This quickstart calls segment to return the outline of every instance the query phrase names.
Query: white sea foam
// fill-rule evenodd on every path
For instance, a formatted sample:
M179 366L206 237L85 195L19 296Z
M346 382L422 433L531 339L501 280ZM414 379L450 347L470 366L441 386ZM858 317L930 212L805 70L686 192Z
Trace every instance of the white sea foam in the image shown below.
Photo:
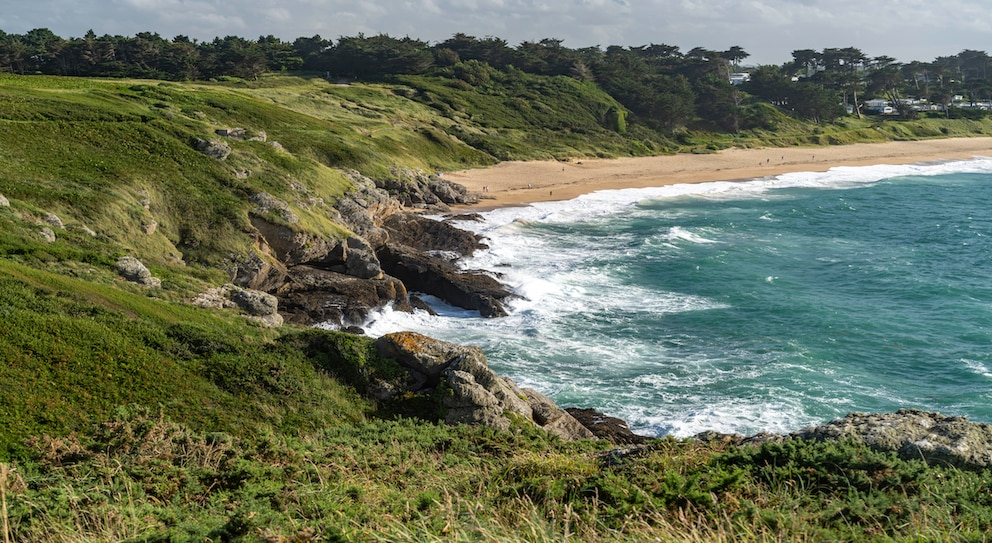
M955 173L992 173L992 157L977 157L971 160L899 165L882 165L855 167L836 167L824 172L797 172L754 179L746 182L713 182L669 185L664 187L597 191L572 200L553 202L541 202L521 207L503 208L484 213L482 222L464 222L458 226L480 233L486 233L515 222L522 227L536 222L561 223L584 221L597 216L612 214L641 202L691 196L713 199L732 199L752 197L766 194L769 190L798 187L842 188L858 186L896 177L911 176L934 176Z
M829 397L831 393L788 380L779 385L790 388L777 395L769 387L784 362L769 363L775 355L722 344L709 353L696 347L694 337L664 337L664 330L642 332L634 326L648 316L653 323L677 314L730 308L724 298L711 299L621 280L631 260L643 265L643 258L661 259L693 250L721 250L728 245L722 232L680 225L682 210L664 204L666 199L703 198L710 200L777 199L769 190L796 187L841 189L861 186L898 176L928 176L952 173L992 173L992 159L912 165L833 169L824 173L794 173L742 183L726 182L598 192L569 201L541 203L486 212L482 221L457 224L487 237L490 248L463 262L463 267L497 272L518 297L508 302L509 318L483 319L476 312L453 308L430 296L426 299L441 315L409 314L386 309L373 315L364 327L371 336L399 330L415 330L444 339L482 346L499 372L568 404L594 406L629 421L637 432L688 436L701 431L790 431L834 415L830 409L861 408L866 397L901 406L902 399L854 380L844 384L845 377L830 367L811 369L859 399ZM625 234L601 237L558 234L562 226L577 222L596 230L597 221L649 210L667 214L662 226L641 241ZM792 279L775 268L753 276L774 290L786 288ZM992 378L992 370L978 362L962 360L976 374ZM641 335L626 339L612 331L629 326ZM757 245L759 251L778 252L774 239ZM820 262L846 263L830 254L818 258ZM827 412L808 413L807 405L826 406ZM757 384L753 390L737 386L743 380ZM737 357L739 364L723 364L723 357ZM753 217L776 221L774 213ZM585 323L576 326L576 315L582 315ZM794 375L802 372L793 368L785 372Z
M978 361L969 359L961 359L961 362L972 372L983 377L992 379L992 371L984 364Z

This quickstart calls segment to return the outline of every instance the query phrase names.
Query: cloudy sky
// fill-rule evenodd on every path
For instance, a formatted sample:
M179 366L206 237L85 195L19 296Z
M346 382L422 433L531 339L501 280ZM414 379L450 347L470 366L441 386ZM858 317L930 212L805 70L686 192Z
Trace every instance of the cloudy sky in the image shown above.
M567 47L622 45L626 46L662 43L679 46L683 52L698 46L721 51L738 44L752 55L746 62L775 65L790 60L792 50L855 46L869 56L889 55L903 62L914 60L928 61L967 49L992 50L992 4L987 0L610 0L280 0L4 0L0 12L0 30L18 34L34 28L48 28L62 37L79 37L91 28L98 34L132 35L149 30L170 39L180 34L203 40L229 35L251 38L271 34L286 40L318 34L331 40L343 36L384 34L440 42L459 32L479 37L494 36L507 40L511 45L548 38L562 39Z

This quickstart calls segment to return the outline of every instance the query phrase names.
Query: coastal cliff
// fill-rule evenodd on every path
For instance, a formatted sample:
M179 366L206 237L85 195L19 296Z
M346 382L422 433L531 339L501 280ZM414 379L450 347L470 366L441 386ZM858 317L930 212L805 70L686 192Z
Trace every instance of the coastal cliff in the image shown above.
M390 86L336 86L302 80L227 85L0 77L0 251L0 486L2 531L14 541L394 541L453 540L624 541L969 539L979 541L992 527L988 509L990 429L982 423L921 411L852 416L785 436L728 436L709 433L690 439L638 436L621 420L580 407L566 408L493 372L481 350L404 332L376 339L353 333L370 312L389 303L401 311L424 306L409 291L426 292L497 319L511 294L495 276L462 270L452 261L480 249L485 241L447 221L427 219L474 198L436 172L495 162L495 157L450 135L463 133L511 158L518 133L478 124L453 100L445 117L402 96L410 93ZM556 153L582 145L634 152L594 125L573 127ZM554 158L556 154L529 145L527 158Z

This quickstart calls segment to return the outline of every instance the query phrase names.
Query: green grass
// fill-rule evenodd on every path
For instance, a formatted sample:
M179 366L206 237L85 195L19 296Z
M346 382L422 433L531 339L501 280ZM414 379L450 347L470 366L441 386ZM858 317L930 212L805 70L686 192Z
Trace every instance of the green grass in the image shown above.
M523 426L508 434L480 428L446 426L412 420L352 422L301 435L270 432L241 437L222 432L199 432L142 409L120 409L108 420L84 434L31 440L32 458L22 462L4 484L9 505L8 520L14 540L37 541L503 541L678 541L986 541L992 518L987 489L992 482L991 474L927 466L920 460L907 461L852 443L793 442L740 449L669 439L658 440L628 455L607 452L607 445L595 442L565 443Z
M768 106L749 106L767 128L732 135L691 130L664 135L634 124L618 131L614 100L587 83L511 72L475 78L404 77L387 84L332 85L319 79L267 77L258 82L176 83L0 75L0 192L12 202L0 210L0 454L0 488L4 535L15 541L653 541L985 541L992 526L989 471L962 471L907 461L851 443L791 443L741 449L664 438L628 455L610 453L603 442L564 443L519 420L509 432L440 425L441 405L431 394L372 400L378 384L404 378L396 362L376 355L371 339L319 330L265 329L232 311L200 309L183 301L229 279L228 263L255 251L249 197L262 191L282 199L300 220L289 227L331 239L350 235L327 208L350 187L348 171L388 178L395 166L432 171L488 165L497 160L638 155L678 151L706 153L729 147L815 145L990 134L990 121L925 118L909 121L846 118L827 126L800 122ZM233 126L266 133L270 142L227 140L233 152L222 162L196 152L194 141ZM114 265L122 255L138 256L164 284L150 291L121 280ZM50 212L62 218L65 229L47 223Z

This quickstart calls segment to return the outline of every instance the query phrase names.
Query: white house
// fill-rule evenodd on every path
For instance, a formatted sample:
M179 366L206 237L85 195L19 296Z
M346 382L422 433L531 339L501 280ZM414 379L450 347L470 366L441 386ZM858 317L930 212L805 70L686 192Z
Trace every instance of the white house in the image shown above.
M730 83L733 85L741 85L749 81L750 81L750 73L744 72L737 73L730 73Z

